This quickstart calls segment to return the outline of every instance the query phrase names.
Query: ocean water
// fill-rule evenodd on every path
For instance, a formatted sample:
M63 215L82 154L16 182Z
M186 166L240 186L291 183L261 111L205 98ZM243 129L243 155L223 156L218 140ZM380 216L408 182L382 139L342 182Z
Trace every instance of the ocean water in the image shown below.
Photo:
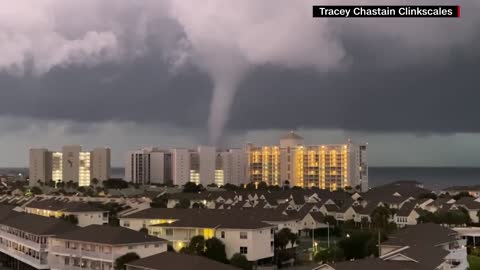
M451 186L474 185L480 185L480 168L452 167L374 167L369 169L369 184L371 187L399 180L415 180L424 184L426 188L433 190L440 190Z
M372 187L388 183L399 180L415 180L423 183L425 187L434 190L440 190L449 186L468 185L480 185L480 168L450 167L369 167L369 181L370 187ZM27 176L28 172L28 168L0 168L0 175L5 174L16 174L21 173ZM111 178L124 178L124 168L112 168L111 173Z

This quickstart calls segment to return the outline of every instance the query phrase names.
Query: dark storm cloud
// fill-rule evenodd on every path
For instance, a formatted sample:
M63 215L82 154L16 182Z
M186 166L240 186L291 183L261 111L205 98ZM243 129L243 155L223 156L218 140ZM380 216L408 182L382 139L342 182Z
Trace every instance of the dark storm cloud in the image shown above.
M206 77L197 72L186 72L172 76L161 58L148 56L125 65L116 65L102 66L91 69L77 67L68 69L56 68L42 77L14 77L4 74L0 78L1 88L6 89L0 92L0 114L51 120L71 120L81 122L120 121L132 121L138 123L169 123L181 126L201 126L207 117L210 94L210 84Z
M387 67L377 57L382 46L390 52L379 55L394 57L406 53L401 49L395 49L390 42L378 43L373 49L370 44L352 41L347 48L352 65L344 71L320 73L307 69L291 71L271 66L262 66L250 73L241 85L236 97L228 127L230 132L239 132L251 129L333 128L349 130L376 131L404 131L422 133L449 132L479 132L480 126L476 119L480 111L478 104L480 99L479 84L480 57L476 51L471 50L475 43L456 48L443 59L432 59L421 64ZM103 65L93 68L72 67L68 68L56 68L42 77L17 77L5 74L0 74L0 115L5 116L11 115L36 119L82 122L79 128L72 127L72 132L88 130L88 123L107 121L129 121L142 124L166 124L181 128L203 128L207 122L212 85L208 77L192 67L172 75L165 60L153 53L123 65Z
M226 66L239 64L227 58L218 60L223 54L217 55L219 44L228 50L240 47L239 58L249 57L244 79L240 79L239 91L231 90L235 95L227 124L229 132L237 133L252 129L326 128L362 131L405 131L419 134L480 131L476 118L480 110L477 104L480 97L478 93L480 62L477 7L475 1L465 1L465 17L459 20L350 21L346 20L312 21L299 12L310 1L296 2L286 1L256 36L267 42L251 42L251 25L258 17L249 15L269 4L252 1L239 3L242 13L234 9L226 10L239 17L231 23L222 24L223 35L217 36L215 31L208 31L194 20L190 21L192 9L188 3L171 1L180 12L175 20L141 4L115 6L114 2L85 1L78 7L62 4L64 11L57 15L57 21L69 21L60 28L50 26L48 17L50 9L45 9L41 16L22 16L26 18L33 18L26 32L22 18L13 15L11 26L5 23L6 29L28 36L38 30L45 34L33 36L31 44L51 44L39 37L50 36L60 44L79 43L69 40L70 35L81 37L81 46L58 60L56 52L46 45L24 49L39 63L41 76L29 75L22 76L12 75L9 69L0 69L0 117L18 117L29 119L66 121L71 123L70 133L90 132L89 124L109 121L161 126L165 125L183 129L207 129L214 77L208 67L222 73ZM189 53L188 46L175 51L183 38L199 39L195 44L197 51L209 51L204 62L181 68L172 73L171 55L176 61L183 60L176 54ZM296 22L298 41L277 31L280 42L269 44L271 37L263 33L281 23L286 27ZM109 41L100 44L116 53L111 61L94 61L104 51L96 52L99 38ZM4 58L3 64L6 68L25 60L21 52ZM201 22L217 7L207 5L194 12ZM324 66L324 71L337 64L344 53L347 64L343 68L328 72L319 72L318 66ZM86 60L72 62L70 56L76 54L79 50L92 53ZM92 12L108 9L115 7L111 20ZM91 15L88 19L67 20L76 12ZM232 31L238 33L238 42L230 44ZM30 9L25 1L26 15L44 9ZM19 48L17 39L4 48ZM97 35L83 35L93 29L99 30ZM20 128L18 122L13 129L2 128L3 132ZM143 13L152 11L145 22ZM58 29L67 36L58 36ZM310 58L308 52L318 52ZM290 7L301 7L293 12ZM217 25L216 20L206 22ZM96 65L87 65L91 60Z
M430 59L421 64L386 67L384 62L378 59L379 55L395 57L401 56L408 57L403 50L396 49L388 43L378 44L372 48L358 43L356 48L350 50L353 63L349 71L320 74L308 70L290 71L268 68L260 69L243 84L237 98L229 125L231 129L277 128L281 129L304 128L336 128L348 130L377 131L403 131L421 133L448 132L479 132L480 126L476 120L480 110L478 103L480 99L478 70L480 70L480 58L478 52L470 50L478 44L473 42L465 47L452 48L452 53L441 59Z

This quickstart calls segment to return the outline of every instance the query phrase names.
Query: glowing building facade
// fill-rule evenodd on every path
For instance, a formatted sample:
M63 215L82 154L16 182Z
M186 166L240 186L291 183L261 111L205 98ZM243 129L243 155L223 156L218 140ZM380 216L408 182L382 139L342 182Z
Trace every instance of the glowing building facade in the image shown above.
M248 177L251 182L258 182L263 181L270 185L283 185L287 181L291 186L310 187L317 187L323 189L335 190L340 188L351 187L357 187L363 190L368 190L368 169L366 161L366 145L355 145L350 141L345 144L331 145L314 145L312 146L304 145L302 137L291 131L289 134L281 138L279 146L256 146L251 144L247 144L246 149L248 162L247 163L247 173Z
M92 151L83 151L80 145L70 145L62 147L62 152L52 151L48 151L48 149L30 149L30 185L37 185L38 181L45 182L52 180L56 182L62 181L67 182L72 181L80 186L86 186L90 185L91 180L95 178L100 181L109 179L110 171L110 149L106 148L97 148Z

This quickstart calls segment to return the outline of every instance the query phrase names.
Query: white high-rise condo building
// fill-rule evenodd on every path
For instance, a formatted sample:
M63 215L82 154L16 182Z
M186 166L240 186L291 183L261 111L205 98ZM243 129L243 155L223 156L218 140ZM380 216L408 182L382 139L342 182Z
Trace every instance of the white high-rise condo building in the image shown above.
M247 169L247 176L251 182L265 182L270 185L283 185L287 180L291 186L309 187L317 187L323 189L334 190L347 187L357 188L364 190L368 190L368 170L366 158L366 145L356 145L349 141L345 144L327 145L305 145L302 137L291 131L287 136L282 137L278 146L256 146L252 144L247 144L246 151L248 156Z
M171 150L163 150L154 147L146 148L136 151L128 152L125 165L126 180L134 183L143 184L165 184L169 183L180 186L188 182L192 182L206 186L211 184L222 185L229 183L237 185L244 183L246 179L246 153L241 149L232 149L225 151L217 151L214 147L208 146L199 146L196 150L180 148L176 148Z
M30 149L30 163L29 167L30 171L29 177L30 185L36 185L38 181L45 182L52 180L65 182L72 181L80 186L86 186L90 185L90 180L95 179L101 181L109 179L110 175L110 148L96 148L92 151L82 151L81 145L70 145L62 147L62 152L50 151L44 148L34 149Z
M224 185L228 183L238 185L250 182L265 182L269 185L283 185L288 181L290 186L311 187L317 187L323 189L335 190L348 187L360 189L364 191L368 189L368 170L366 154L367 146L354 144L349 140L346 144L323 145L305 145L302 137L292 131L280 139L280 144L272 146L256 146L248 143L244 149L218 150L211 146L199 146L195 150L183 148L175 148L171 150L162 150L155 148L148 148L128 153L125 166L127 180L140 184L170 183L181 186L188 182L192 182L206 186L211 184ZM35 154L42 156L41 152Z
M152 147L150 148L146 148L136 151L129 152L127 155L127 159L125 165L125 176L127 181L139 184L162 184L171 182L171 160L172 154L168 151Z

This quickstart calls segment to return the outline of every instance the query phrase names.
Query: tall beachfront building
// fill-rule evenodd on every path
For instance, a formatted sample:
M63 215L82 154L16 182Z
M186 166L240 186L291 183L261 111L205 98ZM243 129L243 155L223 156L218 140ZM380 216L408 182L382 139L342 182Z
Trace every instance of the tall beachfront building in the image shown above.
M218 150L214 147L210 146L200 146L195 149L176 148L169 150L162 150L158 148L152 147L130 152L127 155L125 166L126 170L126 180L134 183L143 184L166 184L168 183L181 186L188 182L192 182L206 186L211 184L215 184L220 186L228 183L239 185L245 182L246 178L246 153L241 149Z
M125 176L127 181L139 184L162 184L171 180L171 159L172 155L169 151L154 147L140 149L142 150L128 152L125 165Z
M51 151L45 148L30 149L29 172L29 177L30 185L36 185L38 181L45 182L52 180L65 182L72 181L80 186L86 186L90 185L91 180L95 178L100 181L109 179L110 173L110 148L96 148L91 151L82 151L81 145L69 145L62 147L62 151Z
M283 185L287 181L291 186L312 187L317 187L323 189L334 190L347 187L358 188L364 190L368 190L368 169L366 157L367 146L353 144L350 140L346 144L324 145L305 145L302 137L292 131L280 139L280 144L272 146L258 146L248 143L245 150L247 154L247 177L252 182L258 182L263 181L270 185Z

